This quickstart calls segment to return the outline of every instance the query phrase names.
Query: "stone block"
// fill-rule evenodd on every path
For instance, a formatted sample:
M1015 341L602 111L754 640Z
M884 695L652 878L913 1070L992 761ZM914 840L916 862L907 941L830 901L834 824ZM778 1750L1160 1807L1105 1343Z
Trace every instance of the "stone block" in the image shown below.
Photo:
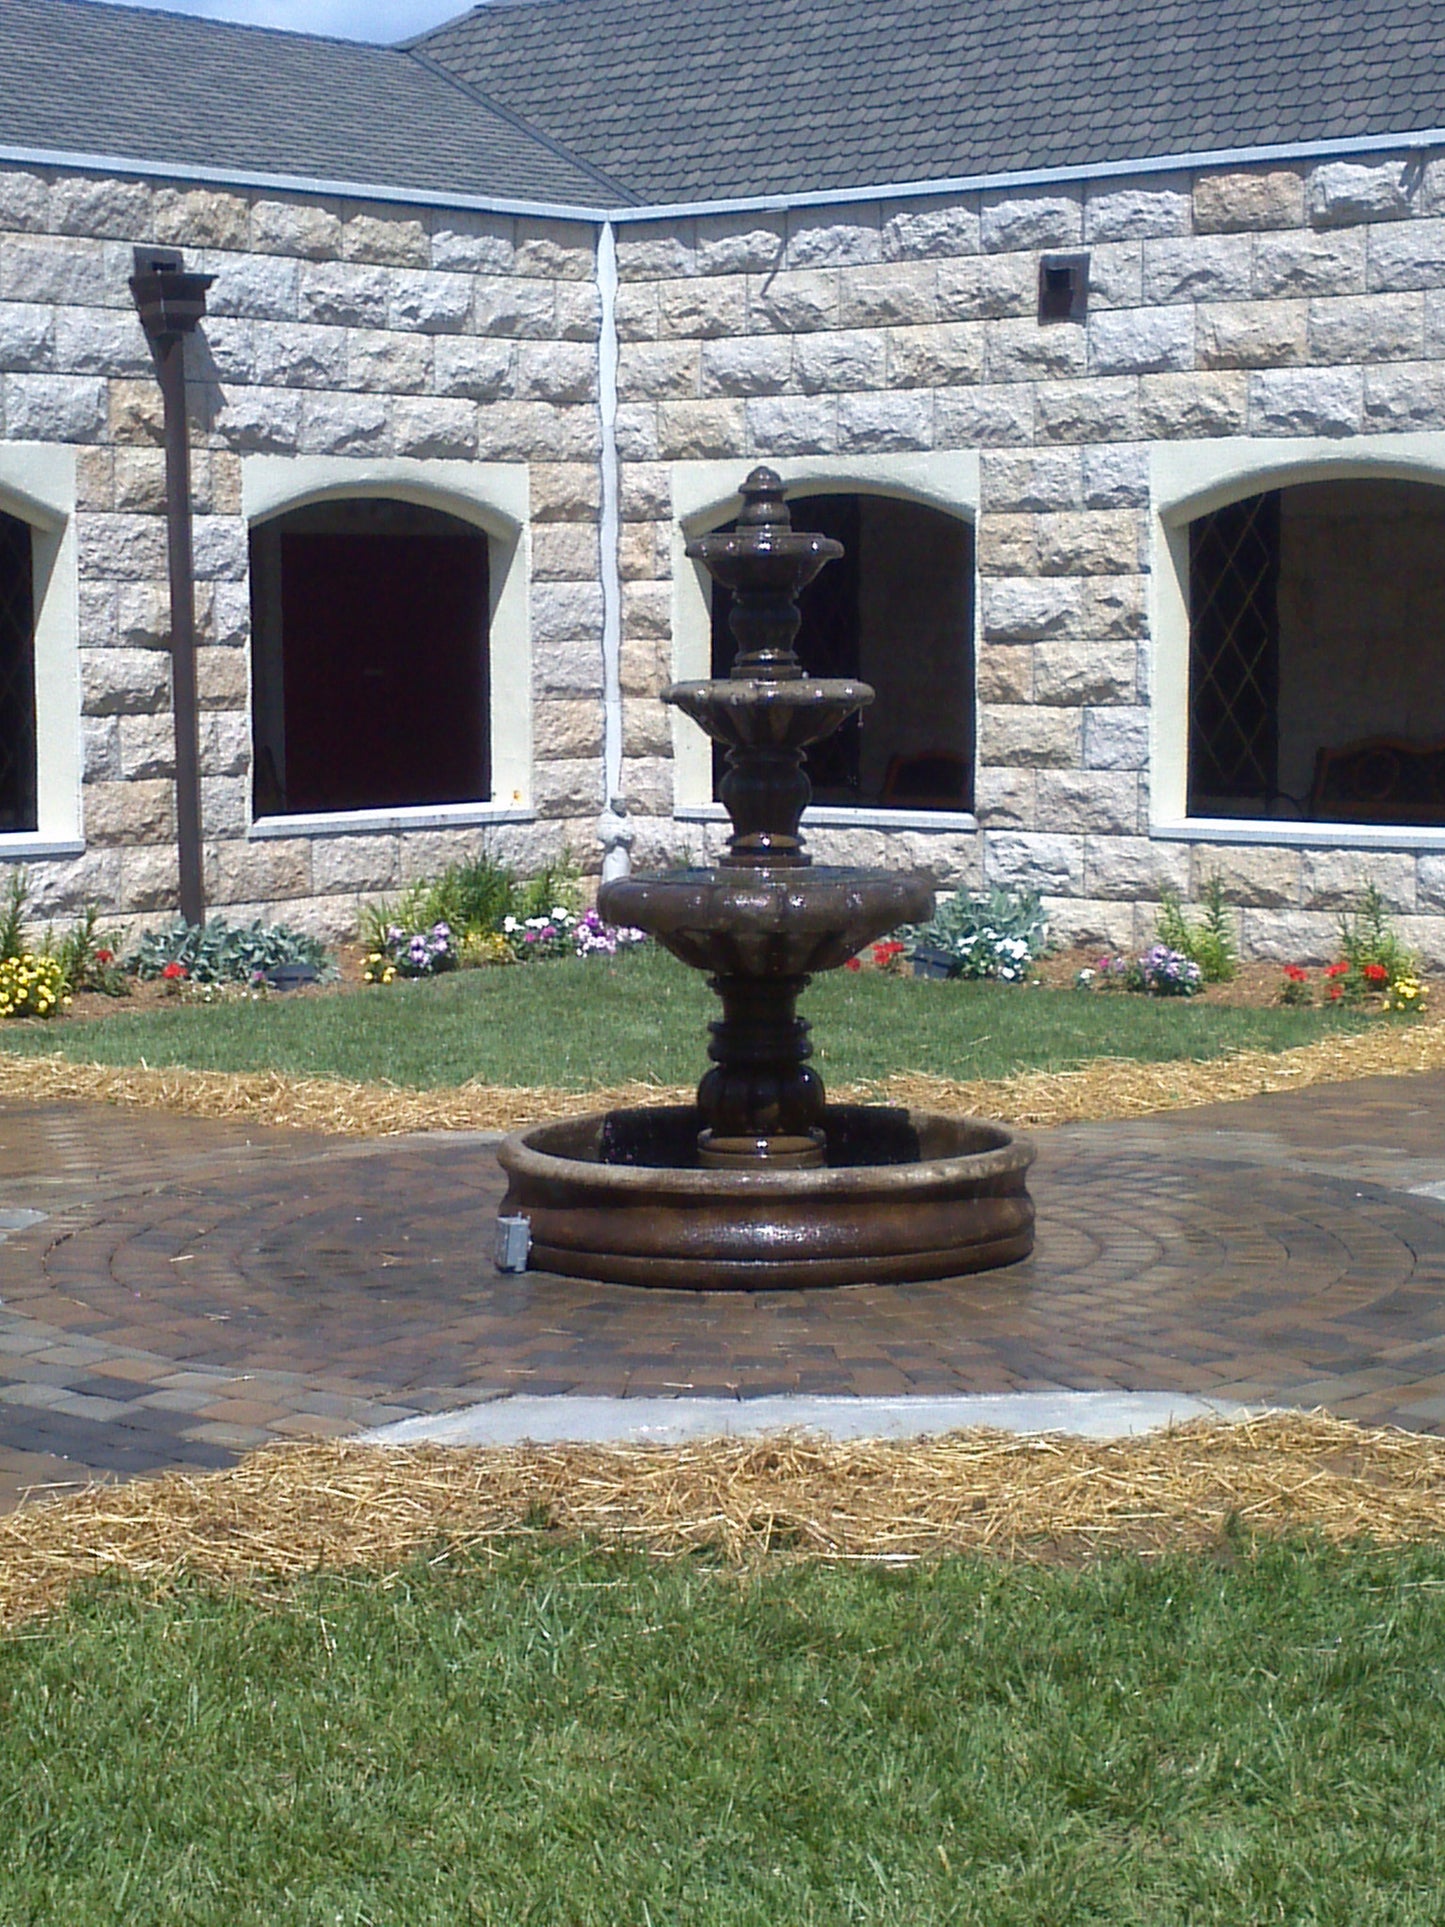
M105 438L108 415L108 399L105 381L83 376L34 373L5 375L3 382L3 408L7 439L20 441L99 442Z
M1255 168L1197 175L1194 185L1193 225L1197 233L1268 230L1300 227L1304 220L1304 178L1297 169Z
M1141 530L1139 517L1130 510L1050 513L1038 517L1038 569L1043 575L1083 575L1136 573L1140 565Z
M426 268L431 260L431 244L424 220L388 212L379 212L372 203L360 208L349 204L343 210L341 250L343 259L399 267Z
M298 446L305 453L340 455L361 455L391 452L390 414L384 401L377 395L316 393L307 392L300 397L301 407Z
M243 521L235 517L200 515L193 518L192 538L195 575L198 580L218 579L245 580L248 570L247 529Z
M206 886L209 897L218 904L258 903L272 903L312 894L311 839L302 838L267 839L251 843L229 842L212 845L206 852Z
M937 271L931 262L890 261L886 264L845 269L840 276L841 297L840 320L845 327L881 327L923 324L935 320L937 311Z
M1158 440L1214 437L1244 433L1248 417L1249 396L1248 377L1244 372L1204 371L1196 373L1143 376L1139 385L1139 423L1142 434Z
M86 784L116 780L121 777L119 719L115 717L82 718L82 779Z
M533 583L531 599L532 634L534 647L543 648L581 638L598 647L602 624L602 601L600 585L594 582Z
M671 643L652 638L629 639L624 637L620 654L621 687L625 694L655 700L672 677Z
M395 887L399 879L400 845L396 834L353 834L312 839L311 882L313 890L322 894L388 890Z
M1035 424L1038 440L1045 443L1075 443L1136 441L1140 438L1139 381L1133 376L1095 377L1087 379L1053 382L1039 386L1035 398Z
M397 398L392 409L393 444L396 455L417 458L444 459L470 459L476 456L478 441L477 406L470 400L416 396Z
M990 513L980 519L976 534L977 565L981 575L1027 577L1037 573L1037 536L1038 518L1032 513Z
M1309 343L1312 359L1329 362L1418 360L1423 354L1425 297L1422 293L1373 294L1312 301L1309 306Z
M255 322L250 324L255 382L262 386L319 388L344 386L347 378L347 335L338 327L296 323L283 325Z
M1335 919L1324 914L1273 909L1245 909L1240 917L1241 955L1252 961L1275 961L1282 963L1322 964L1332 959L1337 949L1337 925Z
M298 272L298 303L300 316L307 321L334 327L386 327L392 278L384 268L364 266L349 262L327 260L307 265Z
M796 342L794 359L796 380L804 393L835 393L840 391L877 390L885 386L887 347L885 334L878 331L861 330L842 332L823 332L800 336Z
M201 713L199 720L200 763L207 774L215 776L240 776L249 773L251 761L251 737L249 717L243 710L206 710Z
M1146 633L1145 578L1136 576L1095 576L1079 582L1081 632L1096 639L1141 637Z
M620 349L617 376L618 392L623 398L652 401L661 397L696 398L700 381L700 351L697 342L656 341L625 344ZM704 384L706 392L714 394L725 391L714 385ZM716 344L724 349L735 344ZM743 343L744 350L752 344Z
M647 637L662 641L670 640L671 631L671 585L665 581L647 580L625 584L622 591L621 614L623 634L630 638Z
M212 435L224 446L242 454L293 453L300 447L302 392L235 386L211 389L214 406L211 422ZM112 384L112 436L121 440L115 421L115 384Z
M121 857L116 850L92 851L80 857L66 861L40 861L27 866L31 886L30 913L35 918L46 919L79 914L91 903L118 904L121 899Z
M354 327L346 332L346 381L350 387L377 394L423 393L431 386L432 342L427 336Z
M554 699L538 702L534 712L533 737L533 755L540 762L555 762L560 760L594 758L600 754L602 737L602 712L600 703L594 699Z
M1251 293L1254 243L1248 234L1231 235L1205 235L1148 242L1143 251L1143 292L1146 303L1246 300Z
M539 762L534 767L534 800L537 814L544 818L595 816L602 803L601 770L599 760L594 756ZM635 779L629 776L630 791L637 786Z
M49 200L49 218L53 230L63 235L143 241L150 239L152 191L146 182L106 176L61 175L52 182Z
M1083 597L1083 585L1065 580L1041 580L1035 576L991 576L983 582L983 632L986 642L1046 642L1050 636L1067 636L1079 633L1079 611Z
M83 796L84 832L87 842L98 846L155 843L175 838L174 783L167 781L87 783Z
M599 542L596 526L583 522L550 521L535 525L532 532L531 559L533 580L595 580L598 574Z
M558 521L589 521L598 514L600 507L600 478L594 466L572 463L563 464L537 463L530 470L530 496L531 518L534 524Z
M1036 316L1037 307L1037 260L1031 253L1018 253L938 261L935 288L939 319L987 319Z
M989 886L1036 891L1046 896L1077 897L1083 893L1084 869L1084 836L1033 831L991 830L985 833L985 877Z
M1087 708L1083 714L1083 765L1091 769L1147 769L1149 761L1149 709L1139 705L1112 705Z
M662 401L658 407L658 447L663 459L674 460L721 458L741 455L745 451L747 432L745 411L741 400L679 401Z
M749 450L763 459L793 455L832 453L838 446L837 403L830 395L810 398L786 397L749 399L746 404Z
M1194 320L1192 308L1182 306L1153 309L1104 311L1092 314L1087 325L1089 361L1093 373L1104 376L1178 371L1192 368L1194 356Z
M1403 291L1445 287L1445 220L1434 218L1372 227L1367 237L1367 280L1371 291Z
M838 399L838 441L841 450L852 452L896 452L931 448L934 440L933 391L897 392L886 394L845 394Z
M48 183L39 175L21 170L8 168L0 173L0 230L42 232L48 223Z
M1311 225L1318 228L1349 226L1408 218L1411 209L1408 185L1411 163L1396 157L1373 161L1330 161L1312 169L1306 179L1306 212Z
M511 271L515 242L515 220L509 215L455 210L439 210L431 216L431 263L434 268L466 274L505 274Z
M1082 189L1062 188L1049 192L1029 189L1011 190L983 194L980 204L980 245L985 252L994 253L1065 247L1078 244L1083 238Z
M473 314L475 329L479 335L547 340L555 334L556 304L552 282L508 276L478 276L474 284Z
M747 212L708 217L697 222L692 267L699 275L768 274L781 265L786 242L786 215Z
M170 666L168 656L156 650L111 648L105 649L83 649L79 652L83 713L92 716L129 715L158 712L170 704Z
M953 197L923 197L903 203L889 202L881 228L883 258L891 263L942 257L957 257L978 253L980 245L980 220L977 200L975 196Z
M471 318L472 278L467 274L428 270L393 273L389 278L388 322L393 329L452 334L465 330Z
M660 330L658 284L649 283L620 283L617 289L614 306L614 325L620 342L647 341L657 339ZM682 283L677 285L690 287L693 283Z
M438 337L433 352L433 377L436 388L442 395L486 401L494 400L512 393L516 346L508 340L464 335Z
M975 813L980 826L986 828L1028 828L1034 823L1034 799L1037 776L1033 769L995 766L979 767L976 777Z
M595 345L599 336L601 313L600 294L592 281L580 282L563 280L554 284L555 316L554 326L558 338L567 341L585 341Z
M513 272L519 276L540 278L552 281L586 281L595 279L597 229L591 223L550 218L522 217L516 222Z
M1249 427L1251 433L1298 436L1346 436L1360 431L1363 415L1363 372L1357 368L1264 370L1249 375Z
M1089 187L1085 195L1083 238L1090 243L1102 243L1190 233L1192 204L1186 177L1154 177L1146 184L1100 182Z
M1031 768L1075 768L1080 766L1081 720L1078 710L1027 705L982 705L979 710L979 763Z
M1416 887L1414 900L1420 912L1445 913L1445 854L1421 854L1416 863Z
M667 529L651 523L624 522L619 529L618 546L618 565L621 576L628 581L646 580L669 576L670 558L667 552Z
M121 775L128 780L143 781L162 778L173 778L175 767L175 737L173 720L167 708L164 712L119 715L117 725Z
M1080 641L1073 638L1040 643L1033 652L1033 699L1041 705L1076 707L1088 704L1127 705L1136 702L1136 652L1131 638ZM1085 757L1087 767L1138 767L1134 763L1091 765Z
M106 511L115 507L115 452L107 447L90 445L77 450L75 467L76 487L75 508L83 512L95 509ZM154 457L156 450L136 451L147 458ZM123 507L130 508L138 505L127 503Z
M879 208L875 206L860 205L818 209L798 208L788 212L784 261L789 269L834 268L876 262L883 258Z
M7 371L19 373L50 370L54 365L55 313L48 305L15 302L0 304L0 361ZM88 311L65 310L72 313Z
M1031 381L1083 373L1088 362L1085 330L1072 324L1041 325L1032 317L991 321L986 324L986 363L990 381Z
M157 517L125 514L93 514L80 521L77 533L81 576L101 577L118 581L154 579L165 580L167 566L165 524Z
M1086 446L1082 452L1084 506L1093 509L1144 507L1149 503L1149 454L1145 445Z
M341 219L331 206L304 200L262 198L251 204L251 247L262 253L294 256L309 260L328 260L339 255L341 244Z
M703 394L744 396L780 394L789 387L792 377L793 343L787 337L771 336L745 337L705 341L701 353L701 381Z
M1299 904L1300 852L1266 847L1194 844L1191 851L1191 900L1201 900L1205 886L1218 877L1227 903L1246 908L1296 908Z
M213 188L180 188L157 186L152 193L151 232L156 242L183 248L208 248L242 251L249 246L250 206L246 196Z
M212 383L231 384L238 383L251 384L256 381L255 349L257 329L272 330L283 334L300 325L258 322L236 317L216 316L207 319L204 335L198 336L191 357L190 381L194 382L202 370Z
M648 401L635 403L623 402L616 411L614 430L617 451L624 465L649 464L658 461L660 453L656 403Z
M1029 443L1033 432L1033 390L1029 385L1020 383L934 390L935 445L942 449L992 449L1016 447Z
M211 646L197 649L197 675L199 704L203 709L244 710L249 700L249 672L245 652L235 648Z
M1133 836L1139 829L1139 783L1134 772L1040 769L1037 776L1036 823L1043 830L1106 836Z
M620 507L623 520L670 521L672 514L671 476L668 468L660 463L635 463L623 469L620 485Z
M96 243L69 241L50 236L18 239L8 237L0 254L0 300L28 303L118 307L122 305L111 282L111 269L121 264L112 261L110 251Z
M655 301L656 323L654 331L659 337L716 340L746 334L748 281L743 274L666 281L651 290Z
M301 267L297 260L278 256L207 252L198 257L196 265L216 276L206 298L209 315L232 315L250 319L295 320L300 314ZM304 318L321 319L314 315Z
M1052 448L1019 452L992 452L984 457L981 467L982 501L986 519L997 513L1041 513L1082 507L1082 462L1078 449Z
M976 701L997 705L1029 704L1036 700L1034 668L1038 645L983 646L978 652L975 682Z
M840 302L840 278L837 271L816 269L778 272L764 277L748 277L749 324L753 331L795 334L831 329L838 325Z
M109 441L117 445L159 445L163 440L163 412L158 386L154 381L115 380L108 384L107 428Z
M1365 426L1371 431L1437 429L1445 424L1445 363L1431 362L1365 370L1364 403Z
M1136 835L1088 836L1085 845L1085 887L1089 896L1107 900L1133 901L1141 898L1157 902L1166 888L1183 897L1189 889L1189 846Z
M659 281L691 276L697 272L696 251L696 224L691 217L619 226L616 243L619 281Z
M163 575L158 579L121 581L114 590L116 640L124 647L158 649L168 647L170 628L170 606L168 585Z
M1300 853L1300 906L1307 910L1349 913L1357 909L1368 884L1374 883L1392 912L1413 912L1417 906L1416 857L1405 852L1307 849Z
M1135 241L1111 243L1091 248L1088 259L1088 303L1091 312L1113 308L1136 309L1145 305L1143 286L1143 243Z
M1288 366L1307 360L1308 304L1301 300L1273 300L1203 305L1196 310L1196 347L1201 368L1239 368Z
M1102 954L1116 954L1133 949L1134 910L1132 905L1087 897L1046 896L1045 901L1051 939L1060 944L1071 947L1086 947ZM1091 839L1086 839L1086 853Z
M1304 231L1261 235L1255 243L1254 295L1267 299L1309 296L1336 296L1365 291L1366 259L1366 235L1363 229L1329 233Z
M249 585L244 583L218 582L209 586L209 594L203 596L198 586L198 614L201 619L201 635L217 647L241 648L249 639Z
M561 342L541 343L524 342L518 347L515 376L516 392L520 398L563 403L595 402L597 390L597 359L591 344Z

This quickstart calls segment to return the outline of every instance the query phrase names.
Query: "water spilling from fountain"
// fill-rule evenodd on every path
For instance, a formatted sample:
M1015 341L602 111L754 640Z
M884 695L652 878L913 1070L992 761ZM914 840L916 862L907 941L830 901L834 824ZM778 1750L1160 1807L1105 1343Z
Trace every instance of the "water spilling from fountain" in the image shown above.
M797 596L842 547L828 538L793 530L778 475L759 467L744 481L736 530L702 537L687 548L734 597L730 623L738 651L729 678L673 684L663 695L728 749L721 799L733 824L727 854L713 867L615 879L601 886L598 909L608 921L643 928L684 964L706 972L721 1003L695 1105L626 1109L531 1128L506 1140L498 1155L510 1182L502 1212L530 1219L534 1268L603 1281L695 1289L767 1289L945 1278L1013 1262L1032 1249L1033 1208L1024 1183L1033 1149L997 1123L895 1107L829 1104L797 1002L815 973L840 967L894 927L931 916L934 890L926 876L812 864L799 827L811 794L804 753L873 700L863 682L807 677L792 647L799 627Z

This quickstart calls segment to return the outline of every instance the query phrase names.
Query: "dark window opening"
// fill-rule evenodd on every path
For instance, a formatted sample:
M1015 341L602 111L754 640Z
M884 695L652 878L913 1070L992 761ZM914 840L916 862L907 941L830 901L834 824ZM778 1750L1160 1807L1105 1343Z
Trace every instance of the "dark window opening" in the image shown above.
M1038 317L1040 323L1078 321L1086 319L1089 258L1086 254L1041 257L1039 270Z
M808 754L808 771L817 805L960 811L972 809L974 721L973 610L973 535L970 525L942 512L896 498L852 494L819 494L790 501L794 527L839 539L846 554L826 567L802 595L797 652L808 675L860 679L875 688L874 703ZM732 595L714 584L712 606L712 674L728 675L736 649L728 625ZM714 794L724 769L723 753L714 755Z
M34 593L31 528L22 520L0 512L0 831L33 831L38 828L34 640Z
M317 504L255 527L251 539L255 812L256 816L480 801L490 797L489 636L489 546L484 532L438 511L392 500L367 498Z
M1445 489L1410 482L1342 480L1293 486L1248 498L1197 519L1190 527L1190 604L1188 806L1190 815L1426 825L1445 822Z

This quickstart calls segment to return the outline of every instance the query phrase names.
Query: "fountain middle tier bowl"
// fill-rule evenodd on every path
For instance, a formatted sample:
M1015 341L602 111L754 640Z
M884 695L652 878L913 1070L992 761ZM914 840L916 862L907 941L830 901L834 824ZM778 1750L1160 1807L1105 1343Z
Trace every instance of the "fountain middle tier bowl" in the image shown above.
M497 1153L509 1183L502 1211L530 1219L532 1268L601 1282L689 1290L767 1290L913 1282L959 1276L1016 1262L1032 1250L1034 1209L1024 1183L1034 1147L998 1124L967 1117L879 1106L829 1105L824 1114L827 1164L821 1168L747 1172L699 1169L696 1139L703 1120L693 1106L660 1106L599 1113L533 1127L506 1139Z
M768 868L741 866L680 870L653 876L632 876L605 883L599 893L598 911L610 923L644 929L686 965L716 973L760 977L796 976L840 967L866 946L903 923L925 922L933 913L934 892L928 879L892 872L809 866Z

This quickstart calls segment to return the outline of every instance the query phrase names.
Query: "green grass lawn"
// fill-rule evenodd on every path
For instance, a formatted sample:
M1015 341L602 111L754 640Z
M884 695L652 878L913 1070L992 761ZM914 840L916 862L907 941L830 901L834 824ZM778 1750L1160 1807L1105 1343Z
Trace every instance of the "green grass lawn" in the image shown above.
M159 1606L120 1586L90 1595L59 1621L1 1641L0 1916L6 1927L357 1927L523 1927L822 1927L845 1923L998 1927L1437 1927L1445 1849L1445 1550L1346 1553L1302 1546L1224 1547L1225 1558L1111 1559L1074 1571L960 1559L907 1569L778 1564L747 1580L695 1558L663 1562L515 1542L491 1564L410 1571L398 1584L318 1579L269 1604L197 1589Z
M642 1076L672 1085L694 1082L705 1066L706 1023L718 1006L701 979L651 947L613 962L593 960L475 971L337 996L294 995L257 1005L172 1006L131 1013L122 1001L102 1021L10 1024L0 1031L0 1046L22 1052L54 1051L89 1061L331 1076L425 1088L480 1081L583 1089ZM1381 1020L1338 1009L1228 1009L1191 1002L832 972L816 980L803 1005L814 1026L815 1060L826 1078L846 1082L911 1070L958 1078L995 1077L1030 1068L1065 1069L1101 1055L1153 1060L1212 1057L1241 1046L1280 1049Z

